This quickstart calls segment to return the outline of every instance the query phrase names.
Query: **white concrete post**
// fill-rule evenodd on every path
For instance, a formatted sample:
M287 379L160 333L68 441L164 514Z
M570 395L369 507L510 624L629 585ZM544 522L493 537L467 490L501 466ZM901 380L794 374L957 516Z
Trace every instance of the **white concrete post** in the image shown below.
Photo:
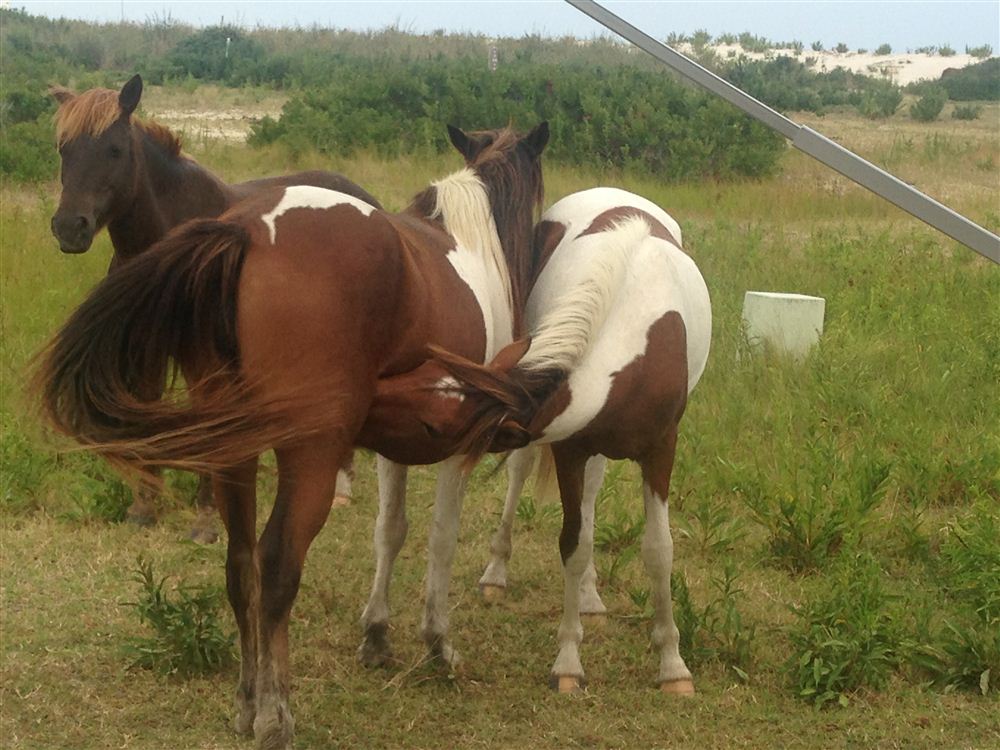
M818 341L823 329L826 299L799 294L747 291L744 298L743 319L751 351L760 351L765 344L796 359L802 360Z

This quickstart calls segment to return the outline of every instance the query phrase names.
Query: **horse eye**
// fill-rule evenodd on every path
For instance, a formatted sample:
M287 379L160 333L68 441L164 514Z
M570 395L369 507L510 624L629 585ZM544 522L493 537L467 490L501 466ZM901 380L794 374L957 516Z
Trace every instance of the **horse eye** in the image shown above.
M112 145L109 150L109 154L111 158L115 158L116 159L121 157L123 152L121 148L116 145Z

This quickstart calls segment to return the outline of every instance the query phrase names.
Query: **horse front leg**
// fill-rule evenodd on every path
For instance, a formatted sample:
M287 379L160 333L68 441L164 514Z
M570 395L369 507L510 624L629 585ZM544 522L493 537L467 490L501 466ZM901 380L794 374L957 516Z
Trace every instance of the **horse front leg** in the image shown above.
M407 467L378 455L377 462L379 502L379 509L374 532L374 544L376 568L369 599L361 618L363 638L358 650L358 660L367 667L382 666L392 657L388 634L390 612L388 600L390 584L394 562L406 539L408 528L405 504Z
M657 681L662 691L671 694L690 695L694 693L692 676L679 652L679 633L673 617L670 579L672 570L673 546L669 524L668 495L677 438L677 429L675 425L668 434L663 446L651 456L642 462L644 502L646 522L642 546L642 556L647 572L651 579L654 603L654 619L651 637L654 647L659 650L660 661Z
M256 714L253 727L258 750L285 750L291 746L294 722L288 703L290 685L288 629L290 613L299 588L304 560L310 544L325 522L331 509L338 471L351 446L335 435L318 435L291 447L276 450L279 477L276 501L257 548L257 557L260 574L260 597L256 694Z
M459 530L461 505L468 477L462 467L464 456L455 456L439 465L437 487L428 550L427 584L424 614L421 633L432 657L454 669L461 659L448 640L448 597L452 564Z
M507 566L512 553L512 529L521 493L525 483L535 465L539 449L532 447L527 447L512 452L507 461L508 486L500 524L490 541L491 557L478 584L484 599L489 602L498 601L504 597L507 581Z
M226 570L227 594L236 619L239 632L241 653L240 676L235 698L235 730L241 734L251 733L255 714L255 689L257 666L257 637L259 594L259 579L255 560L256 530L256 489L257 459L240 466L220 472L212 480L219 512L228 535Z

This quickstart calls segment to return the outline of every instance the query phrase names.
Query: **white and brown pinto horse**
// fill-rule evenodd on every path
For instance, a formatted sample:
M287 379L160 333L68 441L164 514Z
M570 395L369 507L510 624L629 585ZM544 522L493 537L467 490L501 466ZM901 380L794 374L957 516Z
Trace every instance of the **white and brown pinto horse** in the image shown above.
M322 171L308 171L228 185L182 152L180 138L157 122L140 120L134 115L143 94L143 81L136 74L118 91L95 87L79 94L56 86L49 91L59 104L55 120L62 189L59 204L51 220L51 230L64 254L83 254L89 249L96 234L107 226L113 248L111 270L146 251L175 227L194 218L217 216L248 197L278 186L312 185L346 193L379 208L376 198L341 174ZM210 483L203 478L198 493L199 516L191 535L196 541L209 542L216 538ZM129 520L143 525L155 522L155 508L148 493L139 493L129 510ZM349 474L343 473L338 484L338 495L351 496Z
M434 434L461 437L461 450L475 456L487 450L505 450L530 442L551 446L564 514L559 543L565 578L563 618L558 632L559 652L551 671L554 684L562 691L577 689L585 676L578 650L582 639L581 600L584 611L601 612L605 609L596 593L592 563L594 504L602 482L605 458L637 460L641 468L646 522L641 554L652 583L654 602L653 642L660 652L658 682L666 692L693 693L691 675L679 653L670 592L672 550L667 501L679 425L689 395L705 369L711 337L711 309L707 287L693 260L681 250L680 229L672 218L650 201L618 189L599 188L568 195L546 211L536 230L536 280L526 307L526 326L533 338L514 369L508 364L525 350L522 341L507 348L489 368L471 364L446 352L392 384L393 392L414 394L399 408L416 408ZM511 482L502 524L493 541L493 558L480 583L486 586L506 586L505 564L510 554L510 526L519 493L532 463L529 447L511 457ZM457 398L432 400L415 394L443 387Z
M227 589L240 631L242 662L237 698L237 729L254 732L259 748L287 748L291 742L293 721L289 710L288 623L309 544L327 520L339 468L355 446L364 446L403 464L434 463L452 455L456 441L440 437L414 413L374 408L379 383L422 365L434 345L483 363L512 341L530 280L532 225L543 195L540 156L549 136L544 123L522 138L508 129L468 135L452 127L449 134L468 166L424 190L403 213L389 214L344 193L301 186L274 189L244 201L220 217L189 222L103 280L58 333L42 357L35 381L47 416L56 428L120 465L142 471L161 465L214 471L215 500L228 532ZM278 491L265 531L257 541L255 482L258 454L273 447L278 459ZM166 379L171 361L178 363L188 384L187 397L144 398L140 384ZM429 393L430 400L453 401L446 393Z

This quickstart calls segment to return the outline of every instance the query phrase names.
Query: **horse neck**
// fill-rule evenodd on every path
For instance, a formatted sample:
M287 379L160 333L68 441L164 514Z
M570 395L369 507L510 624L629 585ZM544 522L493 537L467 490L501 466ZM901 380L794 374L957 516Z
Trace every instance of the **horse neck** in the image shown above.
M128 205L109 222L108 228L117 260L126 260L139 254L161 239L174 227L193 218L219 215L232 203L231 191L228 186L191 159L173 154L146 132L139 131L139 149L136 164L135 194Z

